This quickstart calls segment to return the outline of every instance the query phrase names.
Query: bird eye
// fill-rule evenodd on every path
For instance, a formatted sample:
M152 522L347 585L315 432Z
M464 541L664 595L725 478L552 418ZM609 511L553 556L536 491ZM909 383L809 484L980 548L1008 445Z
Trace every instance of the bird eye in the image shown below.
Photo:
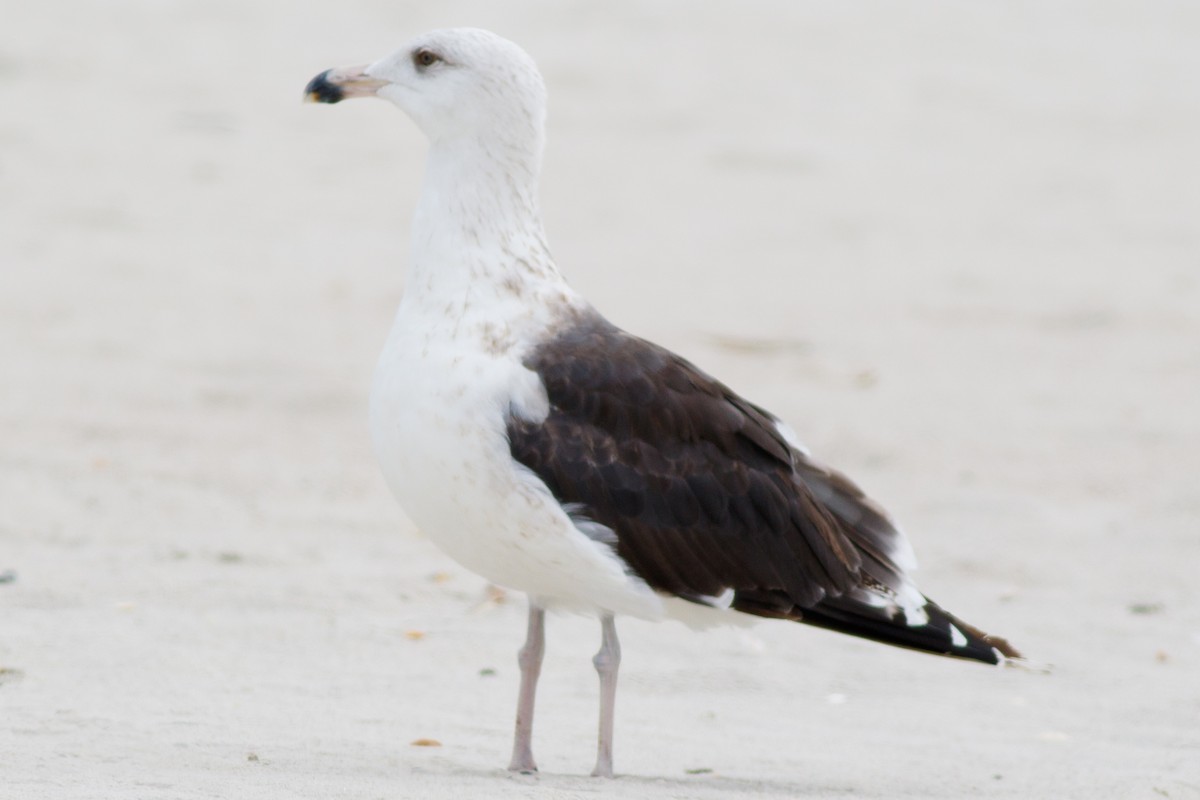
M443 60L437 54L429 50L422 49L416 51L413 55L414 64L420 69L430 66L437 62Z

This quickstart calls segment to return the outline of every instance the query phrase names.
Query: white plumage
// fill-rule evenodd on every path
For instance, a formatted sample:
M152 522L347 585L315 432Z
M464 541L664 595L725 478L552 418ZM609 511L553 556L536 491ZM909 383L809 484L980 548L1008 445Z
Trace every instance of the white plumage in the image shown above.
M528 593L539 605L658 618L663 604L642 580L627 574L610 549L579 531L540 479L511 458L505 428L508 411L540 423L549 411L541 380L522 363L531 349L587 304L563 281L548 252L537 202L545 102L543 82L531 60L517 47L485 31L434 32L365 71L389 83L378 92L407 110L432 139L425 177L413 224L410 269L403 299L378 364L371 395L370 424L375 451L389 485L410 517L428 537L460 563L495 583ZM410 53L434 47L440 59L419 75ZM434 90L431 70L443 71ZM456 72L469 63L472 73Z

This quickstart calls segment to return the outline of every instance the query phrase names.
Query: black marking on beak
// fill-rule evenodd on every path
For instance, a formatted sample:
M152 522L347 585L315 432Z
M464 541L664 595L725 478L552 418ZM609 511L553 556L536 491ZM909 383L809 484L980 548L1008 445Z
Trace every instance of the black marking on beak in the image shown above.
M305 99L314 102L333 104L341 101L345 97L343 88L329 81L328 77L333 70L331 69L323 72L312 79L305 88Z

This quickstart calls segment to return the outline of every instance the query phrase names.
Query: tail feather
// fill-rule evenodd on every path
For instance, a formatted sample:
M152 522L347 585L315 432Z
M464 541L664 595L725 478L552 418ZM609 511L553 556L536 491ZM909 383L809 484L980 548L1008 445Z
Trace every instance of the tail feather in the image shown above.
M737 610L762 616L779 617L899 647L992 664L1004 664L1023 661L1021 654L1003 638L990 635L954 616L927 598L923 609L928 621L910 625L903 611L868 605L846 597L826 599L812 608L786 607L775 597L768 597L761 593L739 593L735 596L733 607Z
M861 613L865 611L878 611L873 608L856 608L833 601L820 604L814 608L804 610L799 621L896 646L999 665L1003 660L1021 658L1020 653L1002 638L989 635L949 613L932 601L928 601L924 609L928 617L926 624L909 625L902 612L893 618Z

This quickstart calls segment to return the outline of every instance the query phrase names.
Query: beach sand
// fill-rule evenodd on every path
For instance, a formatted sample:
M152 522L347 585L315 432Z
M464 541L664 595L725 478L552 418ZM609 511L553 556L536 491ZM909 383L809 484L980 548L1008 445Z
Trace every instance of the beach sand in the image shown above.
M0 35L0 576L0 676L0 796L7 798L964 798L1200 798L1200 82L1200 11L1189 3L807 4L352 2L293 6L256 0L63 2L9 8ZM788 421L818 457L847 471L896 516L916 545L925 594L1055 669L1049 676L938 659L781 622L706 632L623 620L615 783L586 778L594 760L598 624L584 617L552 617L534 735L540 777L506 775L525 601L495 594L424 540L387 493L370 452L364 413L372 368L403 286L408 231L426 146L412 124L385 102L302 106L302 86L325 67L373 60L432 26L486 26L522 44L541 64L551 95L543 200L550 243L567 278L618 324L673 348Z

